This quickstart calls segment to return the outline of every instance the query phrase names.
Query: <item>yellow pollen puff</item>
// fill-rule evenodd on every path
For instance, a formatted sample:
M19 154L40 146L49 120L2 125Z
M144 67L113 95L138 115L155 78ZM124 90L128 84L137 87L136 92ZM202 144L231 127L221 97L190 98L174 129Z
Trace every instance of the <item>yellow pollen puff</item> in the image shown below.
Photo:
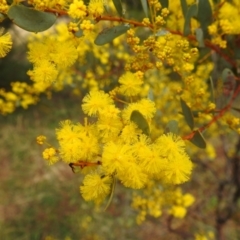
M165 24L166 23L162 16L157 16L155 20L155 22L156 24L161 26Z
M83 186L80 186L80 191L82 195L82 196L86 201L90 201L93 200L97 203L101 203L110 192L112 182L112 178L111 178L108 176L102 177L100 174L96 173L92 173L87 175L86 175L83 181Z
M143 73L139 71L140 72L135 73L127 72L119 78L119 82L121 85L119 89L120 93L121 93L126 96L135 96L139 94L142 90L143 79L142 81L142 79Z
M71 32L77 32L79 29L78 24L73 22L70 22L68 25L68 30Z
M217 33L217 28L216 24L211 24L213 25L208 26L208 32L212 35L218 34Z
M184 218L187 212L186 208L182 206L173 206L170 211L170 214L174 216L176 218Z
M150 23L150 19L148 18L144 18L142 22L145 26L149 25Z
M81 19L87 15L87 8L83 1L81 0L74 0L73 3L70 4L68 12L69 16L76 19Z
M103 14L104 12L104 7L103 3L104 1L99 0L95 1L97 0L91 0L88 6L88 8L89 14L96 18L97 17Z
M58 156L56 156L57 151L55 150L57 149L55 149L51 147L52 148L48 148L44 150L42 154L43 154L43 158L48 161L49 165L51 165L55 163L59 160Z
M46 139L46 136L42 135L41 135L36 138L36 142L40 145L43 145Z
M161 15L164 17L167 17L170 12L169 11L167 8L163 8L161 11Z

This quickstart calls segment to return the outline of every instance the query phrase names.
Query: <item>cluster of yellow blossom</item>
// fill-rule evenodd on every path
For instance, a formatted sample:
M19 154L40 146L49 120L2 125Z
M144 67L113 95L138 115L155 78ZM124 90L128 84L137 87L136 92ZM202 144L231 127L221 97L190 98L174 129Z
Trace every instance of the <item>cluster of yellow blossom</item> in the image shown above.
M161 216L164 210L168 211L168 213L176 218L184 218L187 213L187 208L191 206L194 203L195 199L190 193L183 194L181 189L179 187L175 188L170 188L169 186L165 186L161 184L157 181L149 181L147 187L143 190L142 195L134 193L133 195L132 204L133 209L137 210L138 214L136 220L138 224L142 223L148 215L157 218Z
M0 89L0 113L4 115L14 112L17 107L20 106L24 108L25 110L30 105L36 104L38 101L38 94L36 94L33 90L31 86L27 85L27 83L23 82L13 82L12 84L11 82L12 91L7 91L3 89Z
M67 0L50 0L52 1L46 0L28 0L28 2L31 6L32 4L34 8L40 10L48 10L52 9L63 10L69 5L69 1Z
M37 102L39 94L56 90L62 90L67 84L80 91L86 88L90 92L82 99L82 110L88 116L83 124L74 123L70 120L62 121L56 132L59 148L48 146L43 152L43 157L50 165L62 160L73 168L77 168L85 175L80 191L86 201L102 202L113 190L116 178L127 188L138 189L145 189L143 196L134 196L132 207L140 211L137 222L141 223L148 214L154 217L161 216L163 208L168 203L168 213L177 218L182 218L186 215L188 207L194 203L194 197L189 194L183 194L179 188L171 190L170 186L181 184L189 180L193 169L193 164L186 151L185 141L178 135L190 132L185 121L180 104L181 97L194 112L194 118L199 126L211 120L215 105L210 97L207 81L214 65L207 58L198 60L199 54L196 41L191 42L177 31L183 31L184 18L179 1L169 1L169 8L162 8L158 0L149 1L151 17L138 21L108 15L104 16L108 8L103 1L90 0L89 5L81 0L42 1L36 0L27 1L37 9L69 17L65 23L57 25L56 30L51 30L41 35L36 35L29 40L28 58L33 67L28 72L32 85L17 82L13 84L11 93L1 90L0 111L5 114L13 112L17 104L26 107ZM236 0L231 3L223 3L213 24L209 26L209 32L212 37L212 42L223 48L227 45L222 38L223 34L238 34L238 31L232 23L237 25L239 4ZM112 28L113 23L127 23L130 27L125 37L120 37L103 46L95 46L94 41L98 35L107 34L101 30ZM4 57L11 48L10 34L0 36L0 57ZM131 119L133 112L138 112L148 125L150 134L145 134L138 124ZM165 131L166 124L173 119L179 122L180 134ZM239 132L239 119L227 118L226 122ZM232 6L236 8L232 17L224 15ZM45 136L39 136L37 142L41 145L46 141ZM191 25L193 29L199 26L198 22L192 18ZM5 12L5 1L1 1L0 9ZM138 32L137 26L144 27L143 34ZM192 4L196 1L188 0L187 5ZM103 20L111 21L106 24Z
M93 90L84 97L82 107L84 113L91 117L97 117L95 123L90 124L86 118L84 125L73 123L69 120L61 122L60 128L56 132L58 141L60 146L57 152L60 158L66 163L77 164L84 163L84 166L91 166L90 170L84 179L83 185L80 189L85 200L93 200L97 202L102 201L110 192L111 181L114 176L121 181L124 186L135 189L143 188L151 179L157 179L163 183L170 184L180 184L189 180L193 166L191 161L185 150L185 142L178 136L171 133L161 135L156 139L152 141L151 136L144 135L135 123L130 120L131 115L134 110L139 111L148 122L149 126L156 111L154 102L146 98L130 103L126 103L126 107L122 109L117 108L114 103L113 99L117 95L110 95L101 91ZM120 84L119 92L124 92L123 96L130 97L135 96L139 94L138 87L138 75L143 75L139 73L134 76L128 72L118 79ZM47 148L42 156L52 164L56 160L55 155L56 151L52 148ZM137 88L134 85L125 83L135 81Z
M225 36L226 34L233 35L239 35L240 33L240 1L236 0L230 2L221 0L219 4L220 4L221 7L216 12L213 23L208 27L208 31L211 36L212 40L213 43L217 45L221 48L226 48L227 46L227 39L226 41Z
M0 13L6 13L8 11L9 7L9 5L8 5L6 0L0 0Z
M0 92L0 110L1 114L8 114L13 112L19 105L26 109L29 105L36 104L39 100L39 95L43 93L49 97L52 90L58 91L62 90L66 85L76 87L77 83L82 88L98 89L101 85L106 86L111 82L106 77L106 71L113 71L119 67L118 64L123 60L117 61L110 66L108 65L110 54L108 45L100 47L93 43L94 37L90 35L94 32L93 25L89 20L84 20L80 26L84 33L84 36L80 38L75 37L74 34L77 30L75 25L71 22L69 26L63 23L56 26L56 31L49 31L41 35L41 34L30 36L28 47L28 59L33 65L33 69L28 71L28 75L32 81L32 84L13 82L11 91L7 91L3 89ZM0 37L0 52L4 57L11 48L12 43L9 32ZM96 68L90 69L83 73L80 68L78 71L73 65L77 63L77 68L82 64L82 69L86 69L86 54L92 54L95 59ZM122 47L121 42L115 41L115 48ZM124 57L126 59L129 55L125 53ZM119 59L123 58L119 53Z

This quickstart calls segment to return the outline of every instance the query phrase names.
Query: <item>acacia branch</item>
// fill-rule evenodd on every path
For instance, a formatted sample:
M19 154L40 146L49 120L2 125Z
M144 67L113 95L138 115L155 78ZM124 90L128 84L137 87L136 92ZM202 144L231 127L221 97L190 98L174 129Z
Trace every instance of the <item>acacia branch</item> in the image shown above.
M213 117L210 122L194 131L190 133L190 134L183 137L181 138L184 140L189 140L193 138L197 131L198 131L202 132L208 128L219 119L231 108L233 102L239 93L240 91L240 84L235 91L230 101L225 107L220 110L218 114Z

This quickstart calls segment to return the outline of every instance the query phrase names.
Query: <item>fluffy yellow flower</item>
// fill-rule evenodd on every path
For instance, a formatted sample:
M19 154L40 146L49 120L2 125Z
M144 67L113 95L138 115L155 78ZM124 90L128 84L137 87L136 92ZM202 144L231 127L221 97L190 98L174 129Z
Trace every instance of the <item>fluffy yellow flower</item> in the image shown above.
M34 41L32 44L31 41L28 45L28 50L29 48L28 55L28 60L33 63L36 64L41 63L42 60L46 60L49 56L49 48L45 41L43 39L43 42Z
M64 161L68 163L71 162L76 162L80 160L82 160L86 161L90 160L99 153L99 147L98 140L95 134L91 133L86 134L86 131L82 125L78 124L74 124L70 121L68 120L61 123L61 127L58 129L56 131L57 138L59 142L60 146L59 152Z
M128 167L126 167L124 172L120 172L118 175L119 179L120 179L124 186L129 187L134 189L138 189L143 188L146 184L148 180L147 174L146 174L140 166L133 162L128 164Z
M174 216L176 218L184 218L187 212L186 208L182 206L179 206L176 205L172 206L172 207L170 211L170 214Z
M173 153L178 152L183 153L185 150L185 142L178 136L172 133L162 134L156 141L156 144L159 146L162 158L163 157L168 157Z
M55 65L50 62L47 60L43 60L36 65L35 65L33 70L28 72L28 75L30 75L31 79L36 82L44 82L53 83L57 78L58 72Z
M132 155L132 151L131 146L111 142L107 144L106 144L103 151L102 158L102 164L104 171L108 174L121 173L121 174L125 172L126 168L130 167L128 163L134 161L134 156Z
M51 147L52 148L48 148L43 151L43 158L48 161L49 165L51 165L55 163L59 160L58 156L56 155L57 153L56 149L55 149Z
M142 169L144 169L144 171L152 177L157 175L161 174L162 171L164 167L165 163L160 156L158 149L158 148L155 147L155 145L150 145L143 148L144 149L139 149L138 155L139 161L139 163Z
M113 101L108 94L107 94L102 91L91 91L90 93L83 98L83 102L82 107L83 111L90 116L96 115L97 114L102 110L108 107L113 104Z
M93 17L97 17L103 14L104 12L104 7L103 3L104 1L95 0L91 0L89 3L88 8L89 14L93 16Z
M94 200L94 201L99 203L100 202L109 194L111 189L112 179L108 176L103 177L97 173L94 173L86 175L83 181L83 186L80 186L80 191L82 195L83 198L87 201L89 201Z
M142 90L142 88L143 80L139 77L135 75L136 74L129 72L127 72L121 76L118 81L121 85L119 89L120 93L121 93L126 96L135 96L139 94Z
M12 46L12 42L10 33L6 32L8 33L3 34L3 29L0 29L0 56L1 58L6 56L9 51L11 50Z
M78 54L74 45L72 41L68 40L69 41L60 42L56 42L54 46L54 54L53 52L50 56L52 60L58 66L62 68L66 68L74 64L78 56Z
M72 4L71 2L68 12L68 15L73 18L80 18L80 19L86 16L87 14L87 8L83 1L81 0L74 0Z
M163 181L169 184L180 184L185 182L189 180L192 172L193 165L188 156L186 153L182 153L177 152L173 153L172 153L170 157L168 156L163 160L164 164L164 168L162 172L160 177L161 177Z
M117 115L113 117L114 116L110 117L107 113L106 115L101 114L99 118L97 123L97 127L99 131L100 135L103 139L104 142L111 140L117 139L120 132L122 128L122 123L120 117L117 116Z

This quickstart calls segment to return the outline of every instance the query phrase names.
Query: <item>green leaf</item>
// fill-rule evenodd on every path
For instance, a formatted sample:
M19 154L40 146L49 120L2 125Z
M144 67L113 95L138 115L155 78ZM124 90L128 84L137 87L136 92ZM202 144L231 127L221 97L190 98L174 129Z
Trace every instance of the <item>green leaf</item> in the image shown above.
M111 28L107 28L100 32L94 42L97 45L102 45L106 44L110 42L116 38L123 34L128 30L130 29L130 26L128 25L119 25Z
M83 0L85 5L88 5L90 1L91 0Z
M226 83L233 80L235 81L235 76L231 69L227 68L225 68L222 72L221 76L223 83Z
M186 19L187 13L188 8L186 0L181 0L181 6L184 18Z
M167 124L165 131L165 133L166 133L170 132L175 134L178 135L178 122L175 120L170 120Z
M7 4L10 5L13 3L13 0L6 0Z
M184 100L182 98L180 99L181 103L182 111L186 122L191 129L195 128L194 127L194 121L193 114L191 110Z
M196 4L192 4L194 5L191 5L188 9L185 20L184 25L184 35L186 36L190 34L191 34L191 19L192 17L196 17L197 15L198 9Z
M148 5L147 0L141 0L141 5L142 3L143 10L147 18L148 16Z
M201 28L197 28L195 31L197 42L198 40L198 45L200 48L205 47L204 38L203 30Z
M212 23L212 11L211 6L209 0L198 0L198 9L197 18L199 21L201 25L202 30L203 28L203 32L205 36L205 38L208 34L208 29L207 31L208 26Z
M117 11L120 16L123 16L123 10L121 0L112 0L115 7Z
M161 3L162 8L168 8L169 2L168 0L160 0L160 5Z
M206 142L203 136L199 130L197 130L194 135L192 139L189 141L191 142L196 146L200 148L206 148Z
M149 126L148 123L141 113L138 111L134 110L131 115L130 120L135 123L138 127L138 128L142 130L142 133L148 136L149 136L150 132Z
M81 28L79 31L78 29L77 33L76 31L74 35L79 38L83 36L84 36L83 31Z
M39 32L44 31L51 27L55 22L57 18L55 14L52 13L42 12L32 8L26 7L22 5L14 5L9 8L9 10L7 14L10 20L21 28L31 32Z
M112 201L115 189L116 185L116 179L115 174L113 177L112 175L113 181L113 183L112 183L110 196L108 200L107 204L104 210L105 212L107 208L108 208Z

